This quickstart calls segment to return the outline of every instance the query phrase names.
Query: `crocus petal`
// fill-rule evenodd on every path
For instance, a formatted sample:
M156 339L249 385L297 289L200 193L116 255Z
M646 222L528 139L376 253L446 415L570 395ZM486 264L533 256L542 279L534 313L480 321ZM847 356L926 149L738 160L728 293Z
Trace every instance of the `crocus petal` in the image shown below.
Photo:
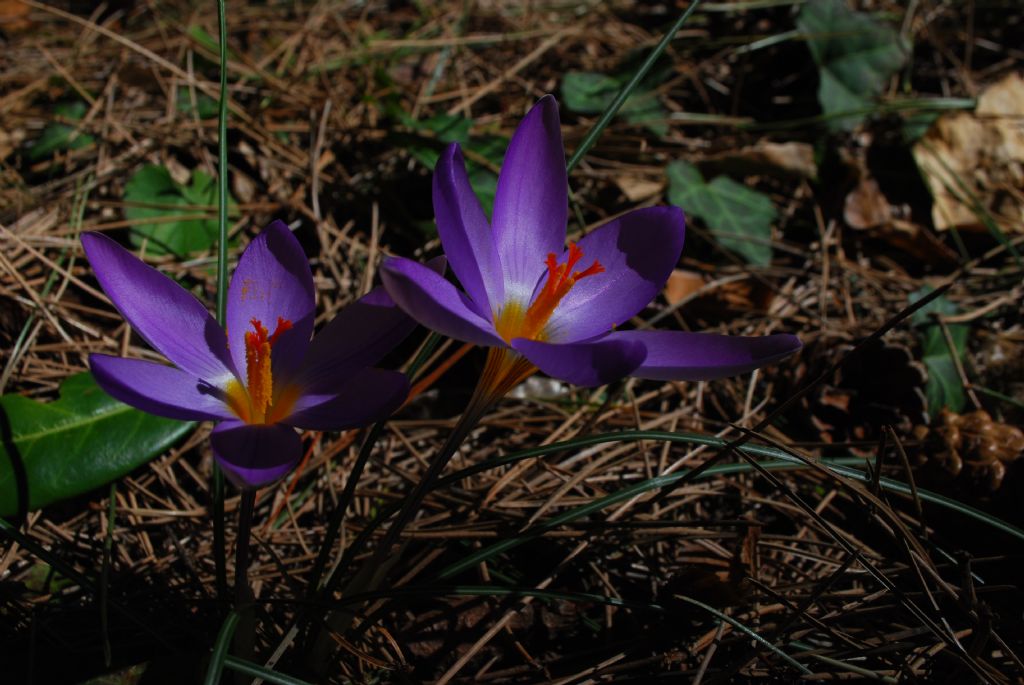
M301 439L294 429L285 425L247 424L236 419L219 423L211 432L211 443L216 459L228 478L239 488L256 488L269 484L288 473L298 462L302 454Z
M564 344L548 343L520 338L512 340L512 347L542 371L550 376L584 387L603 385L628 375L643 362L645 354L644 345L635 341L621 340L610 341L606 339L593 342Z
M102 390L120 401L151 414L179 420L200 420L233 418L233 414L221 399L223 391L177 368L143 360L122 358L99 354L91 354L89 358L92 372Z
M546 96L537 102L519 125L509 145L499 176L494 206L492 225L505 279L505 299L524 303L528 300L539 277L545 270L545 259L549 253L561 254L564 245L568 212L568 185L557 104L553 96Z
M256 319L273 335L279 318L287 319L293 326L274 343L272 358L274 378L285 376L300 362L313 332L315 309L315 294L313 280L308 261L298 241L282 221L274 221L246 246L231 280L228 293L226 317L229 346L236 368L246 370L245 334L254 330L251 320Z
M381 285L354 302L346 306L322 329L313 337L295 382L307 392L318 393L331 393L359 369L373 365L404 340L418 324L395 303ZM446 258L438 257L429 261L427 267L440 274L444 272Z
M284 422L304 429L321 430L339 430L368 424L387 417L402 404L408 394L409 386L406 376L397 372L371 368L366 368L351 376L347 382L335 388L334 394L304 394L297 402L291 414Z
M779 360L800 349L802 344L796 336L784 334L754 337L730 336L718 334L677 331L618 331L602 339L642 344L647 349L647 355L641 366L629 374L641 378L659 380L711 380L745 373Z
M99 233L84 233L80 239L99 283L114 305L137 332L152 346L184 372L220 386L233 376L233 372L224 332L199 301L171 279L144 263L112 240Z
M454 143L445 148L435 168L433 178L433 203L439 236L452 269L481 316L489 318L492 312L498 310L503 302L504 291L502 271L497 249L485 214L470 184L459 145Z
M681 209L669 206L659 206L632 211L600 227L580 240L578 245L584 254L577 270L587 269L596 259L604 268L603 272L579 280L557 306L545 329L552 341L580 341L608 332L637 313L655 297L664 285L678 260L683 246L685 220Z
M493 321L485 319L475 312L468 298L457 290L453 285L428 267L412 260L401 258L391 258L384 262L381 271L381 278L388 293L402 309L421 324L444 335L471 343L490 346L504 346L505 344L495 332Z

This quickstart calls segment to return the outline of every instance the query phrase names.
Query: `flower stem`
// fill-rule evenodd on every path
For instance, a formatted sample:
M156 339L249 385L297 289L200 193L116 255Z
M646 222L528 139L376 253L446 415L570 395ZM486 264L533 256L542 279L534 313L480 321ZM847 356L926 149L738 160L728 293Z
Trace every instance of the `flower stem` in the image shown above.
M367 565L371 568L379 568L404 529L419 510L421 504L436 482L444 468L486 411L509 390L535 371L534 367L522 357L503 348L490 348L483 373L465 410L445 442L431 462L426 472L408 496Z
M490 348L483 373L462 415L445 442L431 461L426 472L411 492L404 500L402 506L369 560L357 571L349 576L349 585L366 583L366 587L360 587L360 591L374 591L381 582L394 561L391 554L402 532L418 511L424 499L436 484L443 470L486 411L513 387L536 371L532 364L516 353L504 348ZM308 662L313 668L322 667L325 662L326 651L331 647L322 629L310 645ZM328 617L327 622L333 631L343 633L354 617L350 611ZM355 558L357 542L343 556L342 563ZM323 589L324 594L334 591L334 583L328 581ZM339 577L337 573L330 580L336 582Z
M312 601L321 587L321 582L329 557L349 506L354 498L357 485L374 447L384 429L386 418L373 425L365 438L355 463L350 472L343 491L332 513L320 548L308 581L307 599ZM425 341L419 353L412 361L406 372L410 378L423 366L440 340L440 336L432 332ZM332 575L328 575L324 587L330 582Z
M250 540L256 493L255 489L248 488L242 491L240 501L238 534L236 540L236 554L234 591L235 595L234 610L239 617L239 625L232 642L232 652L240 658L249 659L254 654L255 636L254 609L252 592L248 580Z
M372 426L361 447L355 463L350 471L343 490L334 509L331 514L325 534L308 581L307 592L307 599L312 600L320 588L323 574L349 505L354 497L356 487L371 453L383 430L385 422L381 421Z

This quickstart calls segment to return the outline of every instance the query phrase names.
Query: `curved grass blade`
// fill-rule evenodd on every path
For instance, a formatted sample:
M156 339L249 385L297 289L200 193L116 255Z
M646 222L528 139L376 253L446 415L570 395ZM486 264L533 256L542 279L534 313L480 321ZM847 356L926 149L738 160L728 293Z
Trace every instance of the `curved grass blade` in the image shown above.
M698 607L712 614L739 630L782 659L805 675L812 675L811 671L753 630L737 620L725 614L702 602L684 595L674 594L674 598Z
M214 645L204 683L206 685L218 685L228 654L232 639L240 617L238 613L233 610L228 615L221 627Z
M224 658L224 666L229 669L243 674L252 676L277 685L312 685L308 681L302 680L289 675L280 673L243 659L229 655Z
M92 578L79 571L72 565L59 558L51 551L28 535L24 534L5 519L0 518L0 533L36 557L47 563L52 569L98 596L100 592L100 585ZM154 638L172 654L180 654L180 650L171 642L166 639L162 634L139 617L129 608L118 601L108 598L107 604Z
M443 569L438 577L442 579L451 577L495 555L518 546L552 529L643 493L672 485L688 477L691 471L681 471L673 474L655 477L627 487L586 504L561 513L519 535L492 544ZM727 441L709 436L690 434L678 434L656 431L630 431L619 433L593 435L528 450L467 468L440 481L439 486L491 468L569 449L608 442L631 442L645 440L725 447ZM918 489L918 494L921 499L956 511L1024 541L1024 531L1004 521L964 504L930 491ZM740 447L741 451L751 455L769 457L774 460L759 465L766 470L790 470L808 467L801 460L775 448L748 444ZM863 458L849 457L832 460L821 460L821 465L839 475L870 482L871 475L851 466L863 462ZM748 472L754 468L748 463L717 464L702 471L697 477ZM879 482L882 488L888 491L909 495L911 491L909 485L887 478L881 478Z

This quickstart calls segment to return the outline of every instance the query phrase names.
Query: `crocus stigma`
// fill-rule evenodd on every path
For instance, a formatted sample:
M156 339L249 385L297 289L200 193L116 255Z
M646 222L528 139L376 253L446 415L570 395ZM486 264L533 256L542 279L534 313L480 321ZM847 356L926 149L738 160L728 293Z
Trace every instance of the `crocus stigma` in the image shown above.
M217 421L210 438L215 456L229 478L241 488L263 486L286 474L301 457L301 439L294 429L337 430L359 426L388 416L405 398L409 386L404 374L371 367L413 330L414 324L379 287L343 310L312 339L316 303L313 277L301 246L285 224L276 220L247 246L230 281L226 313L226 330L217 324L204 305L183 288L101 233L85 233L81 241L100 285L130 325L174 366L92 353L89 363L99 385L113 397L150 413L176 419Z
M628 375L655 380L708 380L747 372L787 356L802 347L797 337L785 333L751 338L679 331L616 330L656 297L678 261L683 245L685 222L682 210L667 205L628 212L565 247L568 212L568 185L556 100L548 95L537 102L516 129L500 172L492 218L489 222L470 185L458 143L446 147L433 176L433 200L441 246L464 292L427 267L409 259L391 258L383 264L382 279L394 301L420 323L450 337L492 348L481 384L491 384L491 396L498 396L538 369L551 376L584 386L597 386Z

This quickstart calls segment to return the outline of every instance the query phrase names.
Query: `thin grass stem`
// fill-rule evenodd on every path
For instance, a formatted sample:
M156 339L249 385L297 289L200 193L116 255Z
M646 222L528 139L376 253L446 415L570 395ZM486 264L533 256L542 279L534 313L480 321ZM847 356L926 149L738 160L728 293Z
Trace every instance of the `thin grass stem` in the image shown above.
M654 48L645 60L608 106L580 144L567 163L567 171L571 172L587 153L607 126L663 53L677 33L700 4L700 0L693 0L689 6L681 15Z
M218 324L226 325L228 224L227 207L228 168L227 135L227 45L226 0L218 0L219 56L220 87L218 109L218 237L216 313ZM219 597L224 598L227 594L224 496L225 492L224 474L215 462L211 482L211 492L213 510L215 573Z

